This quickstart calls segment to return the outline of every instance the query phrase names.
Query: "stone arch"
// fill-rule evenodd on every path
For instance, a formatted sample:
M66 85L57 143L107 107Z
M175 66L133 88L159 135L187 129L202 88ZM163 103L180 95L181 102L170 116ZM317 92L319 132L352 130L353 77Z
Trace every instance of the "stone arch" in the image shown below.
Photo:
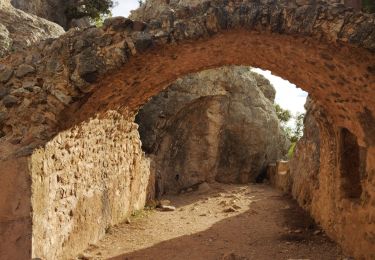
M14 236L22 250L3 242L9 256L18 255L28 256L32 242L25 237L30 237L31 223L30 217L31 195L29 171L30 155L39 147L43 147L60 132L73 127L80 128L83 122L90 122L96 116L105 118L106 112L114 110L125 118L131 117L140 106L174 80L185 74L224 65L246 65L270 70L306 90L322 109L331 123L347 129L356 136L359 145L367 148L367 174L373 175L375 168L375 136L372 128L375 124L375 103L373 98L375 91L375 15L356 13L342 5L315 4L299 6L286 4L276 1L217 1L203 3L193 8L183 7L152 21L148 24L121 18L113 18L106 21L103 28L89 28L82 31L73 29L56 40L48 40L35 47L11 55L1 60L0 71L2 105L0 113L0 164L1 174L0 181L4 195L0 205L0 222L5 223L0 243L9 230L19 229ZM343 239L342 243L354 250L349 241ZM367 212L372 208L368 204L363 210ZM20 186L23 190L21 195L18 191ZM368 188L374 184L369 181Z

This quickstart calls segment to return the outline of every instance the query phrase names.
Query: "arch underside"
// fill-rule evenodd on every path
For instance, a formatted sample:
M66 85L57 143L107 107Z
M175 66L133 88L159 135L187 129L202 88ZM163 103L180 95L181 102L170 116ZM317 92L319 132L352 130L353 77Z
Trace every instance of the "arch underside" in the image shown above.
M316 5L312 6L287 7L275 2L264 4L252 2L213 1L212 7L207 3L194 9L182 9L158 20L159 27L131 21L124 18L109 20L102 29L90 28L82 31L72 30L58 39L44 42L37 46L4 58L0 67L1 77L0 87L9 88L14 98L6 107L1 104L0 111L4 115L0 122L0 219L5 231L0 234L0 250L6 249L10 258L21 254L25 258L30 255L32 222L30 216L32 191L29 171L38 148L46 149L53 144L59 144L65 150L69 150L69 145L61 142L61 135L71 138L70 132L78 132L83 139L92 135L91 127L97 123L96 115L107 119L108 111L115 111L124 117L118 121L118 114L112 115L122 128L135 135L131 121L132 117L143 104L178 78L187 74L225 65L243 65L266 69L306 90L320 109L318 115L325 123L321 135L330 138L340 128L345 128L354 135L361 147L367 150L366 179L362 184L363 194L369 195L362 205L342 200L335 195L339 172L336 165L330 165L337 160L338 152L334 144L329 143L320 150L329 164L321 162L320 177L321 185L312 213L329 234L357 255L369 254L371 233L374 227L370 219L374 211L375 195L373 194L375 167L375 55L374 51L375 15L356 14L339 6ZM35 67L21 77L20 66L25 63ZM26 82L34 82L39 90L29 92L24 86ZM354 245L347 233L362 241L359 246ZM351 209L342 214L336 214L342 206ZM338 227L331 227L331 222L344 223ZM90 134L85 136L84 129L89 129Z
M347 128L356 133L362 142L373 137L367 136L359 119L367 111L375 112L375 103L372 98L375 91L375 77L373 70L375 55L365 50L345 44L330 44L307 37L285 35L263 32L248 31L244 29L237 29L219 33L209 38L185 42L180 44L157 46L141 55L134 56L128 64L121 69L100 80L95 86L95 90L84 104L80 104L77 110L73 105L63 114L65 118L63 127L68 127L97 113L112 109L125 109L133 113L150 98L158 93L179 77L191 73L226 65L245 65L270 70L274 74L288 80L309 93L310 97L323 107L336 125Z
M307 91L320 111L315 115L320 123L321 138L335 144L322 142L321 149L319 180L320 185L312 194L313 198L309 209L313 216L326 230L329 235L347 248L349 252L359 256L371 254L371 242L366 241L359 248L345 238L350 234L357 239L363 241L372 224L363 220L368 212L373 211L374 198L371 194L373 182L370 176L374 174L374 142L375 136L373 131L375 106L374 97L375 89L373 67L374 55L366 50L344 44L330 44L306 37L249 31L242 29L219 32L212 37L174 45L159 46L131 59L126 67L102 79L95 87L93 94L79 108L71 107L63 113L64 129L97 114L113 109L122 112L134 114L148 100L181 76L207 69L228 65L245 65L269 70ZM340 193L340 170L336 155L340 129L347 129L356 136L358 144L367 150L366 177L362 183L367 202L358 214L358 202L345 200L335 194ZM341 207L346 208L345 213L332 215ZM346 223L333 228L331 222ZM356 223L355 228L349 223Z

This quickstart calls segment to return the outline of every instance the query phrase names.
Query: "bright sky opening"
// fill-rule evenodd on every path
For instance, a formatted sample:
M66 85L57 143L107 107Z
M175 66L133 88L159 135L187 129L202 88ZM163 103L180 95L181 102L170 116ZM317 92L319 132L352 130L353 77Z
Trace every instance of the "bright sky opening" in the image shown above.
M138 8L139 6L139 2L136 0L117 0L114 2L116 2L115 6L112 11L113 16L122 16L127 17L130 15L130 11Z

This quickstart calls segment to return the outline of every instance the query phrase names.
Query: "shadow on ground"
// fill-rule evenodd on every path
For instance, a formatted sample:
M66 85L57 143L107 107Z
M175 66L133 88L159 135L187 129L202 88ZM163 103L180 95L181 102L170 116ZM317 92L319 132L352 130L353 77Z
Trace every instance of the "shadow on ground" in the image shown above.
M116 256L110 259L117 260L147 259L158 260L210 260L223 259L227 260L248 259L266 260L275 259L320 259L330 260L342 258L341 250L328 238L322 233L317 234L317 227L312 219L289 197L285 195L271 195L266 192L264 198L252 204L250 209L236 216L230 216L214 224L207 230L164 241L147 248ZM184 196L185 200L181 202L176 201L177 206L185 205L196 201L197 197ZM215 196L215 192L205 196ZM232 190L225 190L228 195ZM204 194L198 199L204 199ZM160 226L161 231L164 226Z

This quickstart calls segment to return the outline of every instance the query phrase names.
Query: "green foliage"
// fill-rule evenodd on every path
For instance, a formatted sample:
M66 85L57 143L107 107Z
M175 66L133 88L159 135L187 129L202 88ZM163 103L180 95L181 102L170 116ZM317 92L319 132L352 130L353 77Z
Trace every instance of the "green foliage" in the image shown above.
M76 1L68 6L66 13L69 19L80 19L78 18L88 17L95 21L102 19L104 15L109 15L111 14L111 10L114 5L114 4L113 0L78 0L80 1Z
M91 19L90 23L95 25L97 27L102 27L105 19L112 17L112 13L108 14L104 14L99 17L101 18L95 19Z
M274 104L275 110L280 121L285 124L292 118L292 115L290 111L282 108L280 105L276 104Z
M303 123L305 114L303 113L297 113L294 117L292 114L289 110L284 109L277 104L275 104L274 107L281 124L281 126L288 139L293 143L297 142L302 136L303 134ZM292 128L286 124L288 124L288 122L293 118L294 118L296 123L294 127L295 128Z
M293 156L295 151L296 143L297 142L295 142L291 143L291 144L288 151L288 157L290 160Z
M366 12L371 13L375 13L375 1L373 0L362 0L363 11Z
M292 138L291 140L292 142L296 142L301 138L303 134L304 120L305 114L303 113L297 113L294 118L295 118L296 124L294 129L293 130Z

